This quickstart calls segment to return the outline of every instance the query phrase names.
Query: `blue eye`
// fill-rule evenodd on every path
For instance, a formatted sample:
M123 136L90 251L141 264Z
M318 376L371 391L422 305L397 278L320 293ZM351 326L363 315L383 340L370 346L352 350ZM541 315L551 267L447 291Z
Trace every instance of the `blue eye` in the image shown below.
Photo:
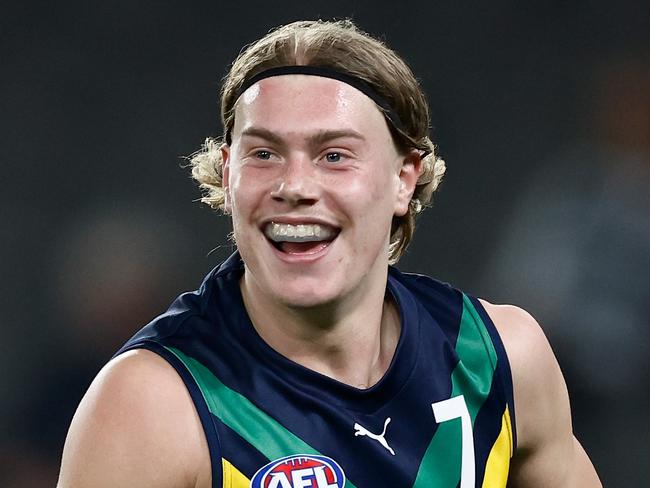
M326 154L325 158L327 162L331 163L335 163L340 162L342 157L340 153L336 152L331 152Z

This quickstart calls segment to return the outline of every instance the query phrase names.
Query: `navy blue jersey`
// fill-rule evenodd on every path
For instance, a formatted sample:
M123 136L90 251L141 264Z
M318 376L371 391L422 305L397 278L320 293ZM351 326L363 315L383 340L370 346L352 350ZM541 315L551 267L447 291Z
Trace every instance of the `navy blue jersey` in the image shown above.
M188 388L205 431L212 464L212 487L253 488L456 487L505 487L515 440L512 383L507 357L496 330L478 300L426 276L402 273L390 267L387 288L400 312L401 334L392 363L382 379L369 389L359 389L314 372L282 356L265 343L256 332L245 309L238 283L245 269L237 253L207 276L198 291L181 295L166 312L138 332L118 353L143 347L164 357L176 370Z

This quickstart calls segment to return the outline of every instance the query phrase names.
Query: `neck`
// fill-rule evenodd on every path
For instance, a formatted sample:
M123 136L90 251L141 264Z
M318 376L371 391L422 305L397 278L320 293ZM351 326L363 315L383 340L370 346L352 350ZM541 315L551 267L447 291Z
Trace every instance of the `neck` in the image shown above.
M276 301L254 290L245 273L240 284L245 306L255 328L261 338L280 354L305 367L354 387L365 389L377 383L388 369L396 348L400 333L399 313L391 297L385 295L386 276L374 289L348 296L345 300L309 307L293 307Z

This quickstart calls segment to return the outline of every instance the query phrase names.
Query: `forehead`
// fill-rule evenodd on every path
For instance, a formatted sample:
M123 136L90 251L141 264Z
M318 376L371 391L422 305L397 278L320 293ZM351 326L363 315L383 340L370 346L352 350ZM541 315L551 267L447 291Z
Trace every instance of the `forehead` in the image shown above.
M351 129L361 133L370 138L384 138L391 142L390 132L382 112L370 98L355 88L341 81L317 76L292 74L266 78L248 88L241 96L236 105L233 133L233 139L249 126L263 127L279 133L302 133L334 129Z

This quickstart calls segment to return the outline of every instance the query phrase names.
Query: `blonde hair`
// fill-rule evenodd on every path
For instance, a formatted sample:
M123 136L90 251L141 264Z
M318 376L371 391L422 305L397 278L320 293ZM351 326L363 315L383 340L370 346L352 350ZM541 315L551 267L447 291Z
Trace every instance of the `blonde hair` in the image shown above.
M445 172L445 162L435 154L435 146L429 138L429 110L427 100L411 70L397 54L380 41L360 30L349 20L337 21L319 21L299 21L277 28L244 49L236 59L224 80L221 92L221 117L224 129L223 137L206 139L201 149L190 157L193 178L198 182L204 193L201 201L213 208L224 211L223 164L220 147L224 142L229 144L234 121L236 100L244 81L265 70L275 67L297 65L319 66L337 70L363 80L388 102L401 121L402 128L398 129L388 122L395 145L402 151L417 150L423 152L422 169L406 215L393 218L390 240L389 261L394 264L401 257L413 236L416 216L428 205Z

